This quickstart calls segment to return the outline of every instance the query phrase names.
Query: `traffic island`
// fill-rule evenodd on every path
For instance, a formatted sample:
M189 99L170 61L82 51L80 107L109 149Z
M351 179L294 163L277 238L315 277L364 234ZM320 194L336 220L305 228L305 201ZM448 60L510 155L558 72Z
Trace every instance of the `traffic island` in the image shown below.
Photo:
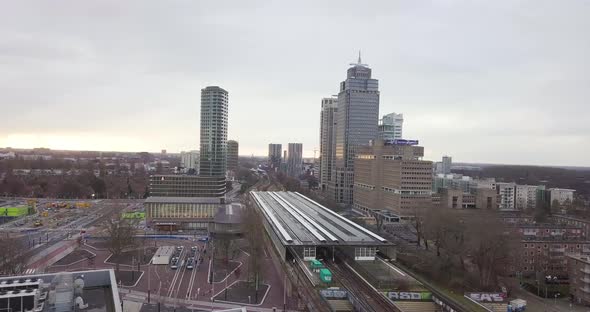
M96 250L107 250L109 245L109 242L105 239L90 239L85 242L85 245Z
M238 269L242 264L241 262L233 261L227 261L215 259L212 266L213 274L212 274L214 283L218 283L222 282Z
M80 249L76 249L55 263L54 262L54 266L67 266L75 264L85 260L91 259L97 256L93 253L86 250Z
M148 247L144 249L143 248L125 251L119 255L115 256L115 255L108 256L110 257L105 260L105 263L110 264L118 264L127 266L138 265L138 260L140 265L148 264L157 250L157 247Z
M261 283L256 287L255 283L241 280L235 282L214 296L214 300L220 302L236 303L240 304L259 305L263 303L270 288L270 285Z

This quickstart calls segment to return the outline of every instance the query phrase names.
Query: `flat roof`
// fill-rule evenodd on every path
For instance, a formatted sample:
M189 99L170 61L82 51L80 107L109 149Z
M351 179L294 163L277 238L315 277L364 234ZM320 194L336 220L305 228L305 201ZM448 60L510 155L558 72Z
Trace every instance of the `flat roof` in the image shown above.
M28 289L33 289L47 299L42 302L38 301L35 307L42 311L54 311L64 307L63 304L67 307L61 311L74 311L74 281L78 278L84 279L84 287L81 296L83 300L88 306L88 311L105 311L122 312L121 308L118 289L114 272L112 269L103 269L99 270L70 272L64 272L45 274L37 274L21 276L14 276L0 277L0 283L3 291L10 289L10 287L25 287ZM13 297L22 296L25 292L33 293L34 291L22 289L19 294L11 290ZM52 302L52 297L56 299Z
M587 264L590 264L590 257L586 255L576 254L568 254L567 256L576 260L579 261L583 262Z
M221 204L220 198L216 197L174 197L156 196L152 196L145 199L144 203L194 203L198 204L200 203L207 204L205 203L217 204Z
M266 221L270 224L284 246L294 246L301 245L318 246L322 245L331 246L352 246L367 245L372 246L393 245L384 238L372 232L310 199L296 192L250 192L253 198L265 217Z
M214 222L216 223L233 224L237 224L241 223L242 217L242 205L239 203L232 203L230 204L226 204L221 206L218 210L214 217Z

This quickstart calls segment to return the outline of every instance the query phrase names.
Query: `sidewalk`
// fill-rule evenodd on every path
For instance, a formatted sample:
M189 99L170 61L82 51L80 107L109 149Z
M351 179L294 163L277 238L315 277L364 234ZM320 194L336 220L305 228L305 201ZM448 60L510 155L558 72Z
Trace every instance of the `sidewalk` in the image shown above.
M522 288L512 290L512 296L517 297L523 299L527 301L527 311L552 312L590 312L590 307L586 307L574 304L570 307L569 299L565 298L557 299L550 299L540 298L523 289Z

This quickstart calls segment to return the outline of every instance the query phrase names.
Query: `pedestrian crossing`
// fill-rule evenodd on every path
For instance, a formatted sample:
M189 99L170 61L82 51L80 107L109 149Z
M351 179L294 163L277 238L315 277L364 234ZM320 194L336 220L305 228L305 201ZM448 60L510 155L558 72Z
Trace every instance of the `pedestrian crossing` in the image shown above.
M37 269L28 268L30 269L26 269L23 273L26 275L32 275L36 273L37 273Z

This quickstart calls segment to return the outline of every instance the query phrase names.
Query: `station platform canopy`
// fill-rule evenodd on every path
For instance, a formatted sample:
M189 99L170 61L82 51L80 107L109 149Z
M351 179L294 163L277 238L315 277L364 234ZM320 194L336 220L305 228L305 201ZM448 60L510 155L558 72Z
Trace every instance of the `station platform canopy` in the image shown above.
M372 232L301 194L296 192L250 192L251 196L261 212L283 246L388 246L394 245L384 238Z

